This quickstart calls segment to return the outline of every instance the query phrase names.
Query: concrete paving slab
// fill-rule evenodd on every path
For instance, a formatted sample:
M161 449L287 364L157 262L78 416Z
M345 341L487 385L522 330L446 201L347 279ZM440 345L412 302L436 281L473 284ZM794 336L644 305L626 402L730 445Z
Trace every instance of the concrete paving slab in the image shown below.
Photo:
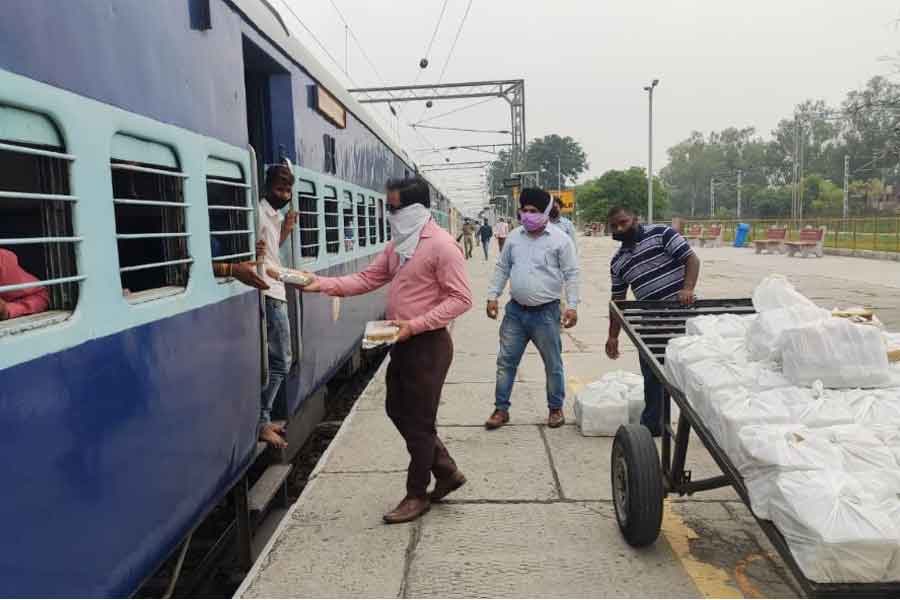
M438 425L442 427L451 425L472 426L481 426L494 409L494 383L476 383L474 384L448 384L444 386L438 417ZM527 383L523 382L514 384L511 400L510 423L516 425L529 424L534 425L546 423L548 413L545 387L544 383ZM564 405L564 411L568 423L574 424L574 412L573 408L574 394L571 390L567 390L567 400Z
M348 418L352 420L347 427L340 444L334 446L321 469L325 472L405 471L409 463L409 457L403 440L392 423L383 411L354 411Z
M640 551L630 547L621 539L609 504L555 503L551 504L451 505L434 510L422 524L420 539L413 550L406 594L411 597L650 597L662 595L669 597L694 597L700 594L688 575L682 571L665 541Z
M439 434L460 468L466 475L469 482L450 497L453 501L466 500L491 501L547 501L559 498L545 445L538 426L507 426L495 431L472 427L447 427L439 429ZM562 433L564 427L548 432L548 437Z
M411 537L412 524L386 526L381 521L381 514L393 507L403 494L405 474L370 474L319 475L280 527L276 541L262 557L257 571L253 574L242 597L263 598L395 597L399 594L405 572L407 548Z

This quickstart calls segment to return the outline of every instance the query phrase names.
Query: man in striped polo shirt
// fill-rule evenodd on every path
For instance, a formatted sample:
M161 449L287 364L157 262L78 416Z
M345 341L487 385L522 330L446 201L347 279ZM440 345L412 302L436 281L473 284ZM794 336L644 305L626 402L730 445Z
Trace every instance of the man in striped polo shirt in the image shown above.
M669 226L640 224L637 216L629 208L615 207L608 212L608 223L613 239L621 242L621 246L611 261L612 300L625 300L629 287L637 300L669 300L678 299L682 304L689 305L695 301L694 291L699 274L700 262L686 239ZM647 427L655 437L661 435L661 417L662 387L648 363L641 357L640 364L644 380L645 407L641 417L641 424ZM609 335L606 345L606 354L612 359L619 358L619 342L620 324L610 318Z

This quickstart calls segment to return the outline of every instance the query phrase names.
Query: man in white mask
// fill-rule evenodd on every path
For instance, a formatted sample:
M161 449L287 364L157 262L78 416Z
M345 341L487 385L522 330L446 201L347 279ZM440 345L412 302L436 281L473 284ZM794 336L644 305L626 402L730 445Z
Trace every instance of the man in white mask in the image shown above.
M324 293L333 296L350 296L364 294L390 283L386 314L399 328L399 339L392 349L386 377L386 412L404 439L411 458L408 471L406 496L395 509L383 516L387 523L398 523L414 520L429 510L431 501L438 501L465 483L465 479L436 433L435 421L443 384L453 356L453 346L447 325L472 307L472 297L463 255L452 237L431 218L429 187L421 178L388 182L387 193L392 240L364 271L350 276L330 278L307 274L312 280L303 291ZM437 483L431 493L427 492L432 473Z

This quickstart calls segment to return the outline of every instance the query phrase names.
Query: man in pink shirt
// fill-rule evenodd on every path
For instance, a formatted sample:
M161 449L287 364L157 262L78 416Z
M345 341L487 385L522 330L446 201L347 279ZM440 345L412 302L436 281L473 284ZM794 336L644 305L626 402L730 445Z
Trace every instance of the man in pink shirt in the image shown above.
M0 321L38 313L45 311L49 305L49 296L45 287L35 286L0 292ZM17 285L40 281L35 277L19 266L17 256L11 251L0 248L0 289L6 286Z
M324 293L333 296L350 296L364 294L391 283L387 304L387 317L399 327L399 338L392 350L386 377L386 412L404 439L411 458L408 470L406 496L395 509L383 516L387 524L415 520L429 509L431 501L438 501L465 483L465 479L436 433L435 421L443 383L452 360L453 346L447 325L472 307L472 297L463 255L451 235L437 225L431 217L429 187L422 179L414 178L387 183L387 194L392 240L364 271L353 275L334 278L310 276L312 280L303 291ZM429 496L427 491L432 472L436 478L435 486Z

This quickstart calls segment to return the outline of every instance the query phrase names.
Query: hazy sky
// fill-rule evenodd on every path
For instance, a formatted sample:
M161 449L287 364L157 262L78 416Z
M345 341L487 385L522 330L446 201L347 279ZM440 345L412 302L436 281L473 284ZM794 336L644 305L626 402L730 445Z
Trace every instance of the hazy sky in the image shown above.
M443 82L524 78L526 87L526 131L529 139L551 133L573 136L584 146L591 168L582 180L610 169L647 164L647 94L641 88L654 78L661 80L654 94L654 171L666 163L666 149L696 130L706 133L729 126L752 126L765 135L799 102L810 97L837 103L848 90L861 86L874 74L889 74L889 66L877 59L900 51L900 3L896 0L756 0L747 3L730 0L581 0L474 0L444 77ZM425 72L418 68L445 0L334 0L378 72L370 66L356 42L350 39L349 75L358 86L394 85L437 82L469 0L449 0ZM472 103L473 100L444 101L427 110L420 104L407 104L399 113L400 142L409 150L464 144L510 141L506 135L421 130L417 136L407 124ZM270 0L278 7L287 1L343 68L345 57L345 27L330 0ZM426 124L430 125L508 130L509 108L503 100L496 100ZM450 171L432 175L459 201L481 201L482 171ZM488 153L410 152L419 164L490 159ZM287 11L284 18L300 39L346 82L346 78ZM377 110L383 123L395 122L382 104Z

